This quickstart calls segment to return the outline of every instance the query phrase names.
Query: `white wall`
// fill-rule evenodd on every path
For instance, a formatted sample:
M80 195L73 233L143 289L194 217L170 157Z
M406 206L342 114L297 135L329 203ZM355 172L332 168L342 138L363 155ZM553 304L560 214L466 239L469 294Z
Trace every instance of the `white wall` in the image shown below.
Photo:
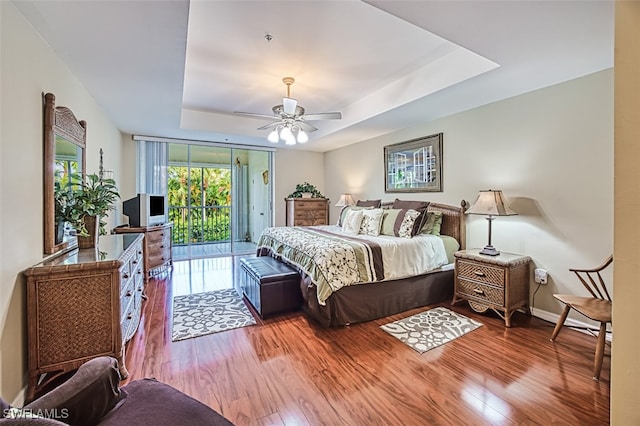
M611 425L640 425L640 411L637 403L640 392L640 328L638 324L638 302L640 298L640 259L638 255L638 243L640 239L640 222L638 218L640 203L640 119L638 113L640 109L640 15L640 2L616 1L615 52L615 227L614 268L615 283L613 299L614 342L612 346L611 397Z
M535 298L535 308L560 314L561 307L551 294L561 292L582 292L581 286L567 270L571 267L596 266L613 251L613 71L610 69L578 79L464 112L413 128L407 129L326 153L325 158L325 185L329 196L335 200L341 192L351 192L355 199L422 199L456 205L463 199L473 203L480 189L502 189L518 216L496 218L493 224L493 245L500 250L532 256L535 266L549 270L549 284L539 290ZM440 132L444 132L443 193L384 194L383 146ZM467 216L467 247L483 247L487 242L487 222L483 217ZM332 207L332 218L336 217L338 208Z
M26 360L25 284L20 272L43 258L43 198L42 187L43 129L42 94L48 91L56 95L56 105L69 107L79 119L87 121L87 172L98 172L99 149L103 147L105 168L114 170L116 180L120 179L121 135L89 94L11 2L0 1L1 54L0 167L0 395L11 402L25 384ZM111 225L117 215L112 213Z
M278 149L274 155L274 176L275 180L274 189L274 213L275 215L274 226L284 226L286 218L285 198L295 190L296 185L306 181L314 185L323 195L328 196L325 189L324 154L315 152L303 151L292 149ZM332 200L337 200L337 198L332 198Z

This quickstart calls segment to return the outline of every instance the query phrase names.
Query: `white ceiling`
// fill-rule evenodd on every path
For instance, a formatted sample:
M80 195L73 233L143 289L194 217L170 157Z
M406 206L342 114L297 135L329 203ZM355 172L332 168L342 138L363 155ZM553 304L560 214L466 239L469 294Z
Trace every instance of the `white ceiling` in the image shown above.
M21 1L14 2L121 130L130 134L267 146L266 131L255 130L270 120L232 114L236 110L270 115L272 106L280 103L287 90L281 78L292 75L296 80L290 92L309 113L341 111L344 119L311 122L318 129L301 148L322 152L608 68L613 66L614 3L610 0L464 1L362 1L354 0L326 1L222 1L121 1L99 0L71 1Z

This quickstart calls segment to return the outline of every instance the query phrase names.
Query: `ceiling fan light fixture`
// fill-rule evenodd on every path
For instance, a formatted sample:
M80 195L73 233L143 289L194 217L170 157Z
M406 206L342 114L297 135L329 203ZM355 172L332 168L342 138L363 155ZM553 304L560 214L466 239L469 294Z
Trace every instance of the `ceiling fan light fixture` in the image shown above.
M276 128L270 132L267 138L268 141L273 143L277 143L279 141L278 128Z
M295 139L291 130L288 126L284 126L280 132L280 139L284 140L288 144L289 139L293 139L295 144Z
M285 144L288 145L294 145L296 144L296 140L295 136L291 133L286 137L285 142Z
M303 129L299 128L297 138L297 142L303 144L307 142L308 142L309 138L307 134Z

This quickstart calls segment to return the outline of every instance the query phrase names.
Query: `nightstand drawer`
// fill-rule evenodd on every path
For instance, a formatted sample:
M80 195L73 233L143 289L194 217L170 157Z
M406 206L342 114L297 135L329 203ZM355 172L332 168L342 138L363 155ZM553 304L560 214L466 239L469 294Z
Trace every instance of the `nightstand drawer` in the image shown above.
M493 305L504 306L505 298L504 291L504 287L501 287L490 285L468 280L459 276L458 279L458 285L456 290L459 295L475 301L488 303Z
M504 287L505 281L505 272L504 268L494 267L485 265L470 261L462 260L458 260L456 265L457 273L459 279L467 279L478 282L501 287Z

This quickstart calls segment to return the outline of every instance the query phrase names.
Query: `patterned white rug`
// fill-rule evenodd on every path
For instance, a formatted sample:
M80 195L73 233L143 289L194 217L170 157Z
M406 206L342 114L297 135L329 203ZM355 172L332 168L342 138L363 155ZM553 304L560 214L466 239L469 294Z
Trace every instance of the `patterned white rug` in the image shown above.
M235 289L223 289L214 291L174 297L173 302L173 319L172 342L256 324L256 322L246 305Z
M380 326L381 329L395 337L418 352L423 353L429 350L449 342L481 326L483 324L443 307L437 307L412 316Z

